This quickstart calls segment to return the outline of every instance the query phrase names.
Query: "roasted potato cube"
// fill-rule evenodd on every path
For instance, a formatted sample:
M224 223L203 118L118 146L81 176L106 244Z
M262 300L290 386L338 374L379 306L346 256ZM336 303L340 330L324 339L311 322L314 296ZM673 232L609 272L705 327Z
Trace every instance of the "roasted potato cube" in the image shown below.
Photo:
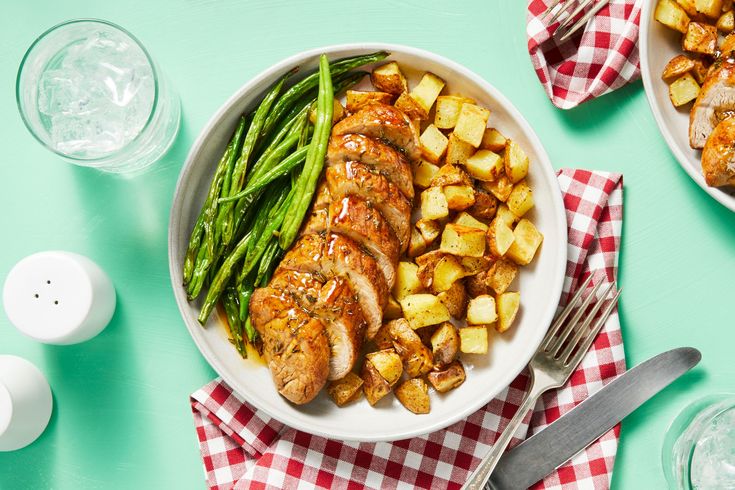
M483 325L473 326L460 328L459 332L460 338L460 348L461 352L469 354L486 354L488 351L488 331L487 327Z
M345 115L345 111L342 105L339 100L335 98L333 102L333 113L332 120L333 124L341 120ZM312 124L316 124L316 107L312 107L309 111L309 119Z
M504 173L492 182L481 182L482 187L491 193L500 201L505 202L509 196L514 185Z
M690 72L698 84L703 84L709 69L709 66L704 63L703 61L698 59L699 60L694 60L694 67Z
M467 159L465 166L469 175L479 180L486 181L493 181L497 179L504 170L504 162L502 157L496 153L490 150L480 149Z
M432 325L428 326L415 330L418 336L420 337L423 344L429 346L430 344L430 338L433 333L440 327L440 323L436 325Z
M460 361L456 360L441 371L433 371L427 375L427 379L437 392L444 393L461 385L465 381L466 377L465 371Z
M463 280L467 293L471 297L475 297L492 293L492 290L488 283L488 277L489 271L480 271L473 275L469 275Z
M413 164L412 170L413 170L414 185L420 188L426 188L430 186L431 181L436 173L439 171L439 167L425 160L419 160Z
M498 208L496 214L496 219L499 219L505 223L508 227L512 229L517 222L518 222L520 218L510 211L506 204L501 204Z
M469 157L475 153L475 149L472 145L461 140L453 133L450 133L448 140L448 146L445 160L447 164L456 165L464 165Z
M501 259L493 263L484 278L486 285L492 289L496 294L500 294L504 293L516 277L518 270L518 266L509 260Z
M447 164L442 166L432 179L431 186L441 187L451 185L461 185L472 186L472 180L468 174L460 166L449 164Z
M400 94L394 104L394 106L403 112L412 120L424 120L428 118L428 113L423 108L421 104L411 96L408 92L405 92Z
M349 403L358 399L362 393L361 389L363 385L363 380L357 375L349 371L346 376L338 380L333 381L329 384L328 391L330 398L334 401L337 406L341 407Z
M425 374L431 370L433 366L433 356L431 351L423 344L421 339L405 319L400 319L392 321L388 325L390 334L396 352L402 360L404 370L410 378L416 377Z
M426 72L418 84L411 90L410 95L422 108L427 116L435 102L439 94L445 86L445 82L443 80L432 73Z
M421 284L426 288L431 288L433 283L434 271L438 263L447 253L437 250L433 250L415 258L416 264L418 265L417 276Z
M497 312L495 298L490 295L482 295L477 297L470 299L467 309L467 322L471 325L488 325L494 323L497 319Z
M476 188L475 197L475 203L472 207L468 209L468 212L474 216L486 220L491 220L496 215L498 204L497 198L489 192L483 188Z
M404 315L413 329L417 329L426 326L441 323L450 319L450 315L448 310L444 304L435 296L430 294L413 294L405 297L400 301Z
M488 256L484 256L482 257L462 257L461 262L465 270L465 275L474 275L489 270L493 263L494 263L494 259Z
M686 13L674 0L659 0L655 10L654 19L670 28L685 34L690 20L689 16Z
M707 16L713 19L718 19L722 11L722 0L695 0L695 7L698 12Z
M528 185L525 180L517 183L513 188L506 202L509 209L514 215L521 217L534 206L534 201L531 189Z
M512 324L518 312L520 304L520 292L506 292L497 296L496 300L498 315L498 322L496 325L496 330L501 333L507 330Z
M450 129L455 126L460 112L461 106L468 100L459 96L450 95L446 96L439 96L436 101L435 124L438 128L445 129Z
M383 319L387 320L391 320L403 317L402 316L402 310L400 305L396 299L392 296L389 296L386 306L384 309Z
M479 147L483 137L487 124L490 115L490 111L474 104L466 103L462 105L453 133L461 140L471 145L475 148Z
M418 265L411 262L400 261L396 270L396 279L392 289L393 296L399 301L400 301L407 296L421 292L423 290L423 286L418 277Z
M443 191L447 200L449 210L455 210L459 211L464 210L475 204L475 191L473 186L469 185L449 185L443 187Z
M441 187L430 187L421 193L421 213L423 218L430 219L438 219L448 216L449 212L448 203L445 195L443 192Z
M459 213L455 219L454 218L454 223L459 225L481 229L486 231L489 228L486 224L478 220L468 213L463 211L464 212Z
M455 256L447 254L438 261L434 270L434 275L432 285L432 291L435 293L446 291L457 281L463 278L465 274L465 271L458 259Z
M378 350L383 350L393 348L393 340L390 334L389 322L382 325L378 330L375 335L371 340L374 343Z
M391 387L397 382L403 373L403 366L400 357L393 348L389 348L366 354L366 362L370 362L375 367L378 372L388 383ZM389 332L393 331L389 326Z
M448 140L446 136L434 125L430 124L420 136L421 150L424 157L432 163L438 163L444 156L447 150Z
M362 368L361 375L363 382L363 392L370 405L374 405L381 399L391 392L391 387L387 380L382 376L373 364L369 360L365 360Z
M491 223L487 232L487 240L488 246L492 254L496 257L503 257L509 248L515 239L513 232L503 221L496 218Z
M427 247L427 243L423 237L416 228L412 228L409 242L407 251L407 255L412 258L418 256L422 254L426 251Z
M493 128L487 128L484 133L480 146L481 149L486 149L498 153L504 151L506 144L506 139L497 129Z
M452 363L456 358L459 352L460 344L459 334L457 329L451 322L445 322L435 331L431 337L431 343L433 355L433 362L435 366L443 366Z
M686 13L690 18L695 18L700 16L696 9L695 0L676 0L676 2Z
M485 247L485 233L481 229L463 226L452 223L448 223L445 227L441 239L440 250L454 255L476 257L480 257L484 255Z
M463 282L458 280L447 290L440 293L437 296L442 303L446 306L451 316L458 318L463 318L466 312L467 298L467 294Z
M515 238L507 252L506 256L515 262L520 265L526 265L532 261L538 248L543 240L543 235L537 229L532 222L526 219L521 219L514 229L513 233Z
M399 67L398 63L394 62L389 62L374 69L371 74L371 80L376 89L397 96L408 91L408 87L407 82Z
M697 53L709 55L714 54L717 48L717 42L718 36L716 27L711 25L697 22L689 22L686 34L682 41L682 46L684 50Z
M515 184L525 178L528 172L529 162L528 157L518 144L511 140L508 140L506 147L504 158L504 162L505 174L511 182Z
M390 104L394 96L389 93L378 91L366 91L346 90L346 110L352 113L356 112L366 105L373 103L377 103Z
M428 386L424 380L420 378L415 378L404 381L395 391L396 398L400 401L402 405L410 411L416 414L428 414L430 411L430 398L428 392Z
M725 12L733 10L733 0L722 0L722 12Z
M735 19L734 14L732 10L730 10L721 15L717 22L716 27L722 32L728 34L735 29Z
M670 60L665 67L662 74L662 79L668 83L678 78L693 69L695 65L694 61L684 55L677 55Z
M440 234L441 232L441 226L439 222L424 218L420 218L416 223L416 227L423 237L427 244L427 245L433 243Z

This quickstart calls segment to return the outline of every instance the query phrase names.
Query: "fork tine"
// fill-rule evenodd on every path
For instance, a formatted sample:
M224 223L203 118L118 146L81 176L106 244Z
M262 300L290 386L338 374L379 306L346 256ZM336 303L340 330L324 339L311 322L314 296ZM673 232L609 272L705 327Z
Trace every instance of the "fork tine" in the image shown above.
M552 1L547 8L540 17L541 21L544 22L549 15L559 4L562 0L552 0Z
M587 352L615 307L622 291L621 287L611 299L600 317L593 327L588 335L580 346L578 351L569 362L565 363L565 366L571 366L576 367Z
M587 7L595 1L593 0L582 0L579 4L576 9L574 9L572 13L558 26L557 31L562 30L569 26L573 22L575 17Z
M609 3L609 0L600 0L598 4L594 7L577 22L570 28L563 33L559 32L561 29L557 29L554 34L554 37L561 36L558 42L564 42L577 32L583 26L606 5Z
M610 292L614 288L615 284L613 281L603 293L590 312L576 331L571 341L568 342L562 353L558 357L562 362L566 363L571 354L584 335L589 332L589 328L592 323L605 302Z
M554 337L561 326L576 305L583 293L589 285L593 278L593 274L590 274L588 278L584 282L577 290L573 296L568 302L566 306L556 319L546 334L539 350L546 350L547 346Z
M581 317L596 296L599 289L603 283L603 280L597 283L589 294L579 306L573 317L567 324L552 344L547 352L553 357L556 358L559 352L572 331L573 331L578 324Z
M546 21L547 26L549 26L553 24L561 15L571 7L575 3L571 0L561 5L561 6L548 21Z

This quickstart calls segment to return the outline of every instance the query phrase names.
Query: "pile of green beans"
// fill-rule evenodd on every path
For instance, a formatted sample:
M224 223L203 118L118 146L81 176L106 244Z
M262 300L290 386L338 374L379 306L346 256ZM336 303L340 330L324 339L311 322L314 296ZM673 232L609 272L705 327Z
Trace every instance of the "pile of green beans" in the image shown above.
M385 51L353 57L329 63L325 54L320 56L318 71L306 77L284 90L296 70L286 73L269 90L254 111L242 115L213 175L209 190L191 234L183 268L183 285L191 302L204 295L198 320L203 326L219 302L229 325L232 343L243 357L247 356L246 344L257 342L257 334L249 319L249 301L254 289L266 285L282 256L295 240L312 199L323 165L332 124L334 96L361 80L368 73L355 70L361 66L379 61L389 56ZM316 106L316 121L311 125L308 114Z

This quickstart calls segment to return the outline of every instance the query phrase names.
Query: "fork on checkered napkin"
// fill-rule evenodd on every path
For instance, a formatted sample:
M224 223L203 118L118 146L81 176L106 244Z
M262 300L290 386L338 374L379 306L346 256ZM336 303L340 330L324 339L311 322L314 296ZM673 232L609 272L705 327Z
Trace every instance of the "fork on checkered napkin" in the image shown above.
M491 474L527 413L532 410L540 396L549 390L563 386L577 367L599 333L615 306L622 290L618 289L608 301L608 296L615 288L615 282L610 283L600 298L592 305L604 281L600 280L583 300L583 294L592 281L594 275L590 275L570 300L551 326L529 364L530 389L518 410L495 443L463 486L461 490L480 490L484 488ZM606 302L607 305L600 315L600 311ZM575 312L571 319L566 322L571 313Z
M556 29L553 36L560 42L562 42L569 38L580 29L607 4L610 0L552 0L547 9L542 16L542 21L550 26L565 14L567 14L566 18L562 21ZM588 7L593 4L595 4L591 9L575 22L574 19ZM571 9L576 6L573 11Z

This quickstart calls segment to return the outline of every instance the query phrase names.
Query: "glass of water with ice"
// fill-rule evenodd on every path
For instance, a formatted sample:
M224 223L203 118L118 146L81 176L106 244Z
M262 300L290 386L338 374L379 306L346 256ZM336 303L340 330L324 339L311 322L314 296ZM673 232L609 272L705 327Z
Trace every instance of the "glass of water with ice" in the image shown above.
M65 22L46 31L30 46L20 65L16 85L16 96L19 110L25 124L36 139L49 149L72 163L115 173L136 174L162 157L172 145L178 131L180 118L180 104L178 98L143 45L128 31L108 21L83 19Z
M709 396L694 402L683 410L672 423L665 437L662 456L664 471L670 489L681 490L735 490L735 394L722 394Z

